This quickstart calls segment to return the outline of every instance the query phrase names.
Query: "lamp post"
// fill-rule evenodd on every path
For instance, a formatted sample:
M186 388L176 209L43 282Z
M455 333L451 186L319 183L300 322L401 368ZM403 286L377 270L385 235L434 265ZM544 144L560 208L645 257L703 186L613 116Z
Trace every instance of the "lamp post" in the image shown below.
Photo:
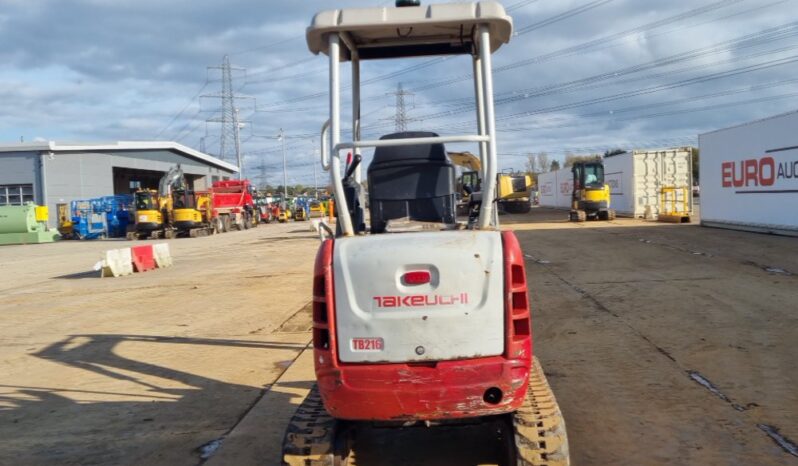
M234 112L235 141L235 146L237 162L239 168L238 175L239 180L243 178L243 171L244 169L242 163L240 147L240 130L243 126L239 121L239 109L235 107Z
M317 165L314 160L313 166L314 174L314 187L315 197L318 201L319 196L318 191L317 168ZM320 154L318 149L317 149L315 150L314 151L315 159L319 159L318 158Z
M286 163L285 140L284 130L280 127L278 138L281 142L282 149L283 165L284 192L283 201L281 208L286 210L287 204L287 168Z

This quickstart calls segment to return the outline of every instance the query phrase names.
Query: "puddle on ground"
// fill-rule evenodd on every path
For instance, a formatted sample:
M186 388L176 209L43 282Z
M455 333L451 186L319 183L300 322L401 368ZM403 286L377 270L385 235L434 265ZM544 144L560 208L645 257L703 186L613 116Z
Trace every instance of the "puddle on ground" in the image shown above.
M780 433L778 428L769 425L761 424L757 424L757 427L764 432L780 446L783 450L792 455L798 457L798 446L792 441L781 434Z
M200 454L200 458L204 460L209 458L215 454L221 446L224 437L220 437L209 442L199 447L198 450Z

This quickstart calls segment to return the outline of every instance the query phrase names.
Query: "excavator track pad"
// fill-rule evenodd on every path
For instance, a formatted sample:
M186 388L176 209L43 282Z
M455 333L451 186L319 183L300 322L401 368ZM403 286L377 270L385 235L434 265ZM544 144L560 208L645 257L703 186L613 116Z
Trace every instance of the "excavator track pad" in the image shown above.
M563 417L538 360L534 358L527 395L524 404L517 412L503 416L498 424L513 430L512 437L514 441L499 463L504 466L569 466L568 442ZM299 407L290 422L283 441L283 466L359 466L352 448L352 435L358 424L333 419L326 411L317 388L315 385ZM500 420L493 416L492 423Z
M537 358L535 356L530 376L530 383L525 401L521 408L513 414L517 461L518 466L566 466L570 464L569 457L568 443L564 419L558 405Z

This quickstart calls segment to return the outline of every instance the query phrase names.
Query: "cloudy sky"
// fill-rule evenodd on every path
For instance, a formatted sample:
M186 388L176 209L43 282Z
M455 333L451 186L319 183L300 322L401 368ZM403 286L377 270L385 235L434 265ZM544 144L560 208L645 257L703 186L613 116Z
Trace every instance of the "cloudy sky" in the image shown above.
M234 90L248 98L237 101L246 124L241 137L248 175L276 184L282 181L281 144L274 138L281 128L285 131L290 183L312 183L314 153L321 123L326 119L327 60L308 53L303 31L316 11L331 8L381 6L393 3L382 0L225 0L0 0L0 143L36 140L85 141L169 139L212 153L219 152L220 126L207 119L219 118L220 100L209 96L222 91L218 67L226 54L237 69L233 72ZM798 0L505 0L504 5L513 17L516 36L494 56L500 166L522 168L527 153L545 151L554 159L568 153L591 153L613 148L640 148L695 144L699 133L798 108ZM407 96L410 129L431 129L443 134L474 131L469 59L461 58L375 61L364 64L364 137L375 137L393 131L394 93L400 83L413 96Z

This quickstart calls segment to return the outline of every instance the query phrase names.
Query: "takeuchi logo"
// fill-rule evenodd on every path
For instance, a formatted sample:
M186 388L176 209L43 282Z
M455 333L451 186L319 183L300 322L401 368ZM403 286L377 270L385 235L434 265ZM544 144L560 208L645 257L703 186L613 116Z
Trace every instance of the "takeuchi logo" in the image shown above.
M737 188L746 187L764 187L773 186L778 180L798 180L798 160L782 162L777 163L773 157L769 156L765 156L758 159L750 159L737 162L733 161L729 161L721 163L722 187L727 188L733 187Z
M448 306L453 305L467 304L469 300L469 293L460 293L456 295L401 295L377 296L373 297L377 308L417 307Z

